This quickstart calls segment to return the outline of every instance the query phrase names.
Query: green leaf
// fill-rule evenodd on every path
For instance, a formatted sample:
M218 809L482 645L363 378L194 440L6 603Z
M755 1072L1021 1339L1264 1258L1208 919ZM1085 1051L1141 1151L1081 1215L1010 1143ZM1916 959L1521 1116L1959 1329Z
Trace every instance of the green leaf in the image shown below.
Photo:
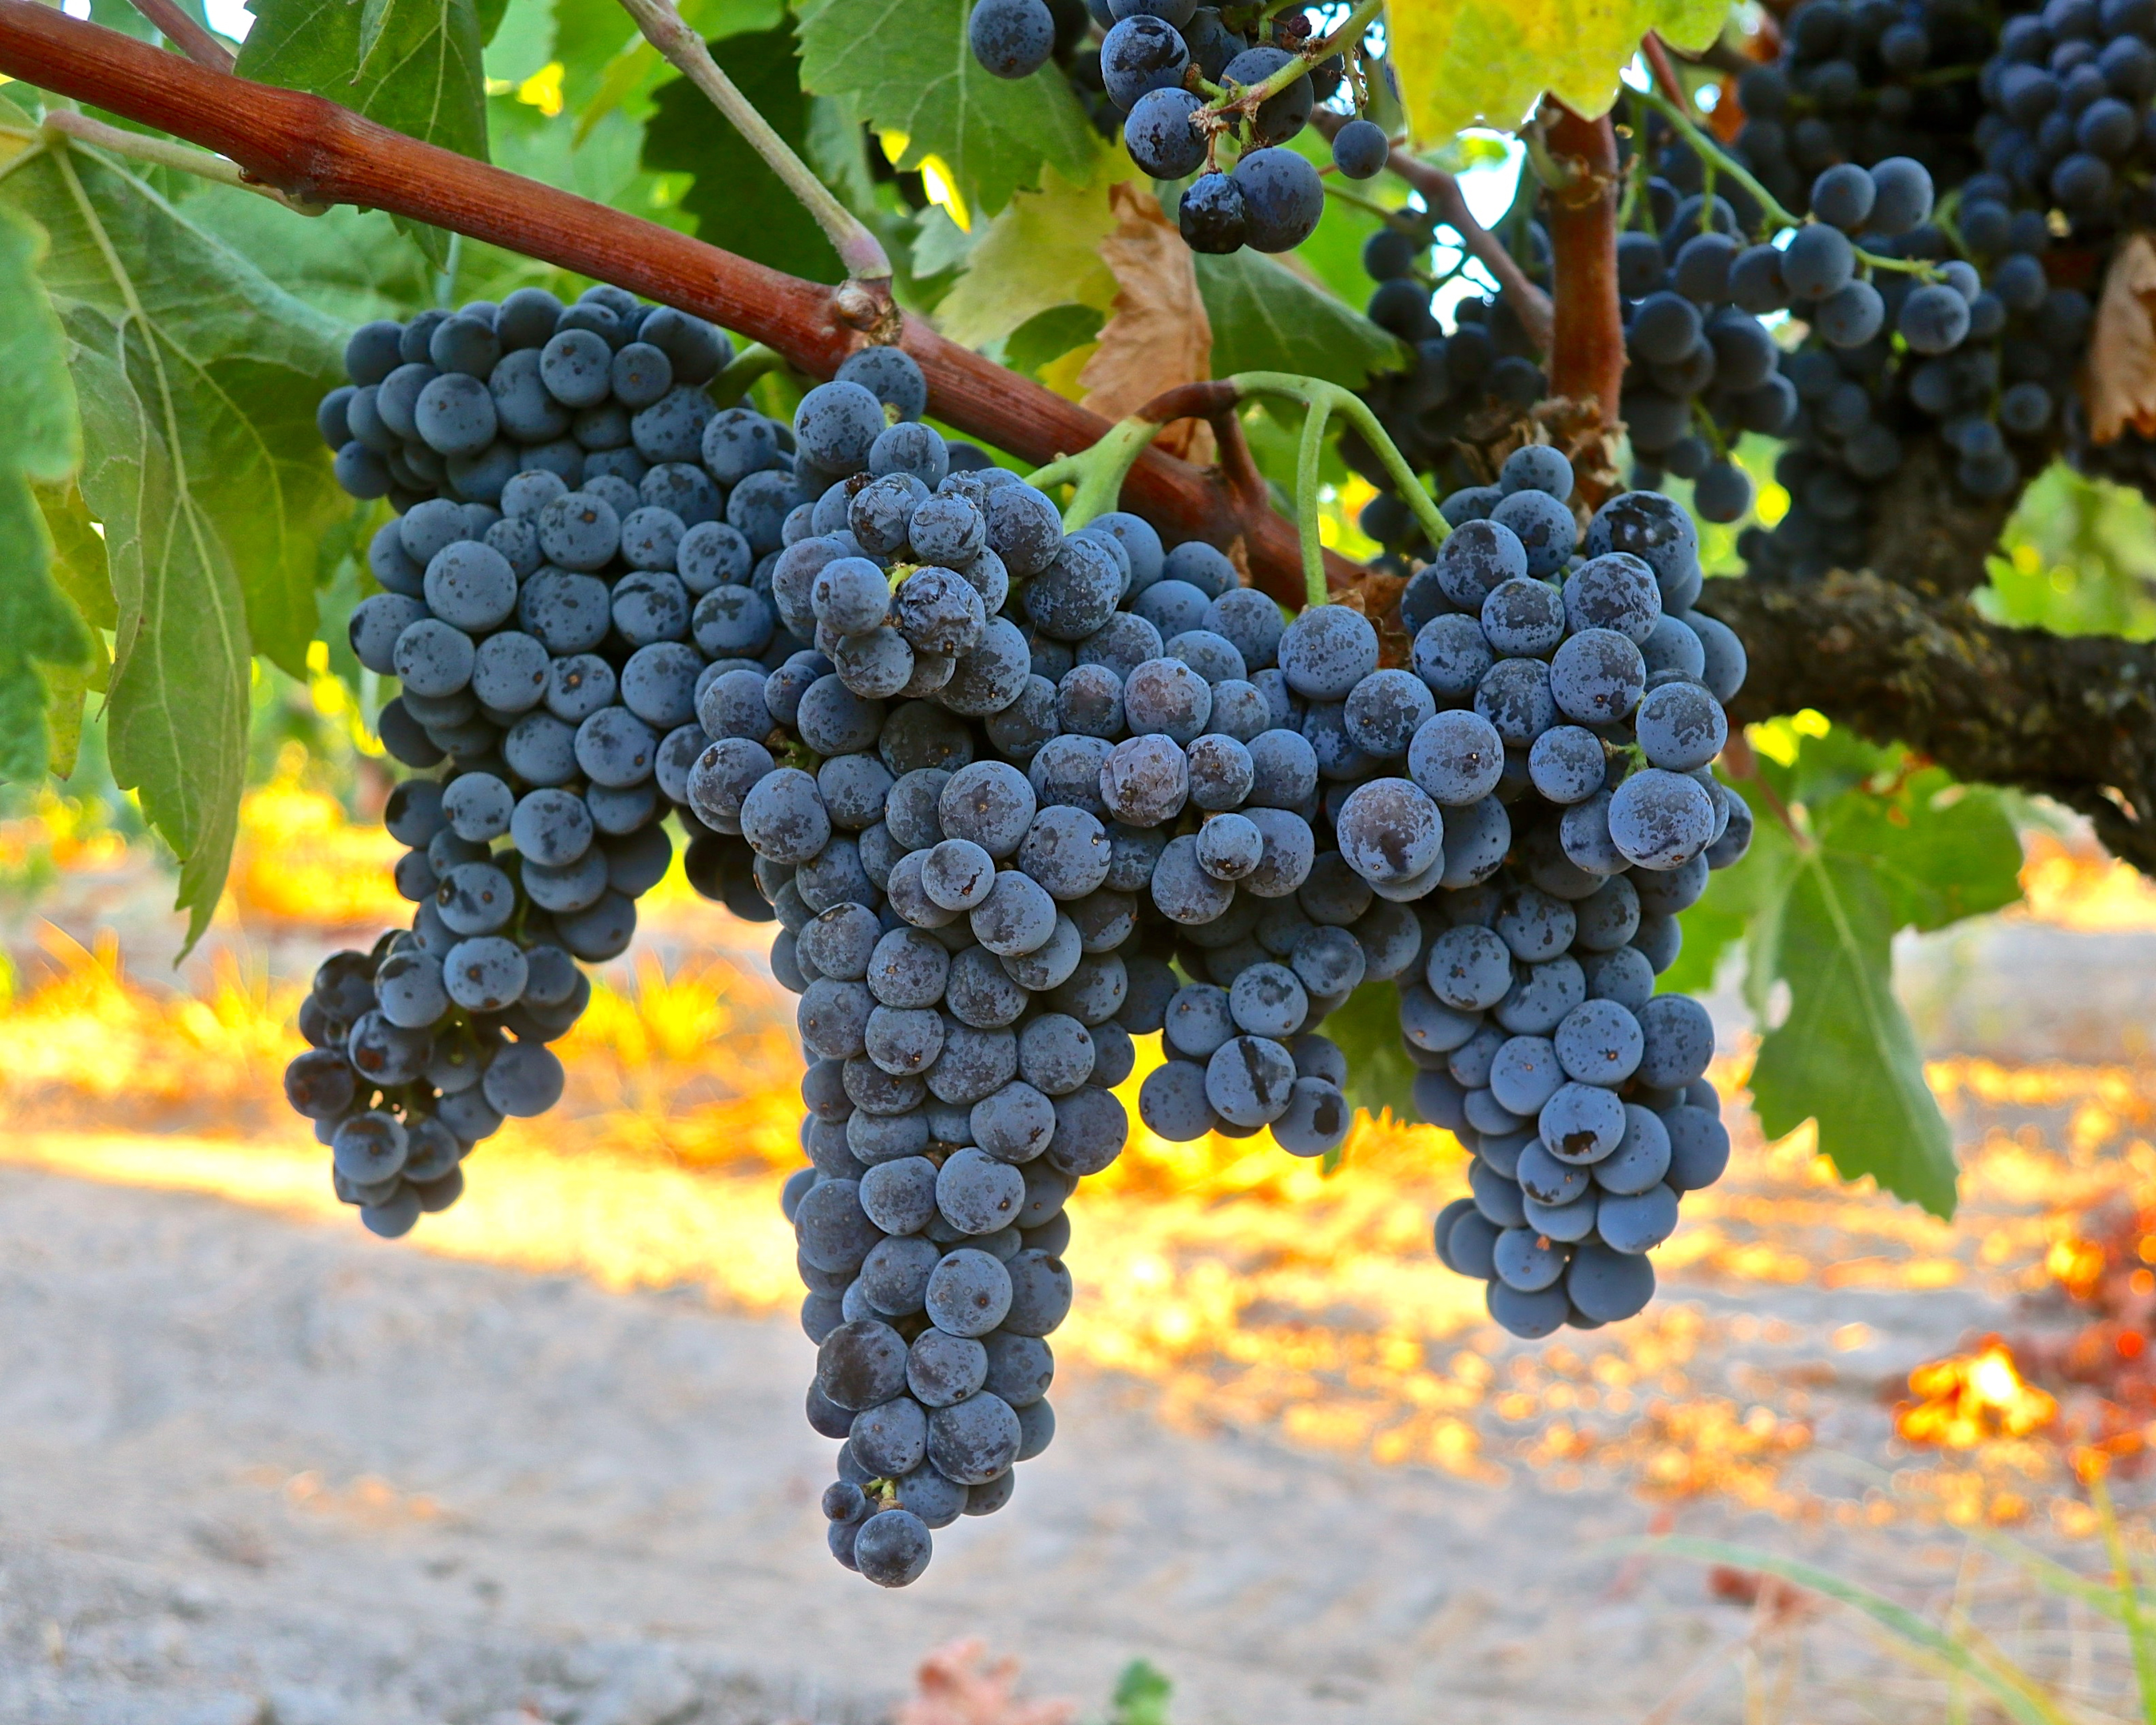
M50 485L62 482L76 469L82 449L73 388L67 374L64 332L36 271L47 250L47 235L27 217L13 210L0 209L0 470Z
M116 629L118 619L105 542L95 528L78 487L71 478L64 486L38 487L36 493L53 547L51 570L53 579L85 621L100 631Z
M476 0L250 0L255 23L240 51L236 70L244 77L323 95L400 132L485 161L488 155L483 61L484 29ZM439 229L399 219L398 226L418 241L439 268L447 259L447 239Z
M489 79L518 85L540 71L554 59L556 32L552 0L508 0L500 23L487 38L483 58L485 73Z
M1873 746L1812 716L1750 727L1758 776L1738 785L1754 813L1755 840L1743 866L1714 876L1704 897L1685 918L1686 950L1660 983L1664 989L1705 987L1722 952L1740 939L1747 953L1745 995L1756 1017L1769 1022L1780 983L1788 988L1788 1016L1762 1036L1751 1085L1763 1128L1776 1137L1815 1120L1820 1147L1848 1179L1871 1173L1886 1189L1946 1217L1953 1212L1955 1172L1949 1131L1924 1081L1921 1049L1892 988L1892 939L1903 928L1930 931L2010 904L2020 896L2020 846L2000 792L1959 783L1898 747Z
M1321 378L1354 388L1375 372L1405 363L1399 341L1336 298L1263 254L1245 250L1228 255L1196 255L1199 285L1214 331L1213 371L1216 377L1252 370L1273 370Z
M377 318L403 321L434 303L434 273L414 248L399 243L391 217L340 205L316 218L300 220L266 199L234 189L209 186L187 201L188 221L245 257L279 286L309 304L338 327L346 329ZM469 242L462 251L467 265L475 249Z
M1044 169L1052 168L1067 181L1087 181L1101 146L1061 71L1051 65L1020 81L998 80L978 65L966 39L970 0L810 0L800 9L803 86L819 95L851 97L854 111L880 131L903 133L908 142L898 166L911 171L932 155L942 159L975 222L1002 210L1017 192L1041 186Z
M1041 368L1073 350L1096 340L1105 322L1103 312L1093 307L1073 304L1054 306L1034 316L1005 338L1003 362L1012 370L1036 375Z
M37 271L47 249L47 235L37 224L14 209L0 207L0 778L21 783L42 777L54 751L48 721L51 677L85 676L92 658L90 634L53 578L51 540L33 484L66 480L80 459L81 441L74 388L66 367L66 335Z
M167 440L169 397L138 343L123 344L116 331L114 351L79 350L75 372L82 387L87 458L80 481L86 503L104 523L121 622L107 725L115 780L137 793L146 815L181 860L178 906L191 910L188 947L204 932L222 889L236 830L248 718L250 667L242 588L213 524L189 489L186 454ZM138 376L150 390L146 398L135 388Z
M44 226L53 247L41 273L66 331L83 424L82 501L103 527L116 619L109 732L114 772L181 859L180 904L192 910L192 942L213 911L229 857L241 783L252 644L300 675L314 628L317 543L352 506L336 488L313 419L316 401L338 375L342 333L167 205L137 177L92 150L56 144L9 175L0 197Z
M1109 1725L1169 1725L1169 1706L1173 1686L1166 1676L1144 1659L1131 1661L1119 1676L1112 1699Z
M304 675L306 646L314 635L316 541L353 506L335 485L314 418L320 397L340 381L343 331L266 280L242 257L193 225L124 167L77 146L61 150L11 176L6 189L52 234L53 252L43 273L74 341L120 363L173 452L177 472L244 587L252 645L294 675Z
M979 222L965 270L937 307L937 326L949 339L981 349L1004 338L1041 312L1075 302L1107 314L1117 292L1115 279L1098 254L1098 244L1116 225L1109 204L1109 187L1131 169L1104 152L1090 166L1097 171L1077 183L1050 172L1041 191L1017 195L983 232Z
M1405 1051L1400 1034L1398 990L1391 982L1368 981L1358 987L1343 1005L1326 1019L1323 1030L1347 1055L1349 1076L1344 1093L1352 1106L1373 1115L1389 1108L1396 1118L1413 1120L1413 1085L1417 1070Z
M844 280L844 266L814 219L739 132L689 80L677 76L655 90L655 110L645 125L641 162L648 170L695 176L679 207L695 219L699 238L789 274L832 285ZM713 56L747 100L798 153L806 145L809 111L799 85L793 30L784 27L756 34L734 36L711 44Z
M1892 989L1891 942L1897 924L1889 896L1865 858L1814 851L1804 856L1781 913L1775 969L1790 988L1790 1014L1761 1041L1750 1081L1763 1131L1777 1138L1815 1120L1820 1147L1845 1180L1873 1174L1883 1187L1945 1219L1953 1214L1956 1173L1950 1131L1924 1081L1922 1051Z

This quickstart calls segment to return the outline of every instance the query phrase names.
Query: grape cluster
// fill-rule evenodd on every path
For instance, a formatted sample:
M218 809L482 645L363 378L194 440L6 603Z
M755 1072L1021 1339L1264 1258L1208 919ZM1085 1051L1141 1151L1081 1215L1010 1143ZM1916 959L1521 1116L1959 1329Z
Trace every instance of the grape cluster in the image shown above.
M1988 110L1973 135L1988 171L2008 182L2017 201L2061 212L2072 237L2085 242L2128 222L2146 222L2156 209L2147 187L2156 146L2149 133L2150 99L2156 88L2156 0L2051 0L2049 4L2006 18L1979 80Z
M1800 578L1863 562L1881 525L1880 492L1912 473L1950 480L1969 498L2000 508L2065 445L2082 465L2139 483L2156 475L2156 459L2134 439L2097 449L2068 386L2086 349L2094 314L2081 264L2124 215L2156 68L2156 8L2067 0L2010 19L1996 36L1975 17L1938 6L1881 23L1880 9L1819 0L1794 14L1783 62L1748 73L1738 86L1749 115L1737 149L1777 195L1795 189L1799 167L1815 170L1799 200L1814 216L1784 254L1783 276L1810 336L1783 366L1801 402L1776 470L1791 506L1775 530L1748 529L1739 547L1755 572ZM1822 263L1839 277L1835 230L1866 253L1928 264L1925 275L1876 270L1806 304ZM1933 214L1934 188L1954 193L1950 220Z
M1417 910L1424 936L1418 968L1400 983L1401 1033L1418 1067L1417 1110L1471 1147L1471 1192L1436 1219L1435 1250L1447 1267L1487 1280L1491 1316L1513 1333L1532 1337L1635 1316L1655 1291L1648 1252L1674 1230L1679 1196L1719 1178L1729 1150L1706 1069L1714 1048L1712 1022L1696 1000L1654 991L1681 942L1676 916L1704 891L1709 870L1741 860L1753 833L1748 808L1712 774L1746 665L1742 645L1724 625L1690 608L1702 589L1696 530L1681 509L1655 492L1623 493L1597 510L1577 551L1563 458L1531 445L1508 459L1501 485L1446 499L1455 531L1403 596L1416 670L1436 709L1414 733L1405 754L1416 825L1441 814L1445 871Z
M1158 181L1194 180L1180 193L1178 226L1193 250L1224 254L1248 247L1272 253L1291 250L1314 233L1323 209L1323 183L1315 166L1285 145L1305 127L1314 105L1333 96L1344 78L1340 54L1315 58L1313 18L1307 10L1201 6L1194 0L1089 0L1091 18L1102 33L1097 50L1068 65L1082 98L1105 98L1103 118L1117 116L1132 162ZM1045 0L977 0L968 25L972 51L982 67L1000 78L1026 78L1063 53L1056 14ZM1382 127L1360 117L1342 126L1332 143L1334 167L1350 179L1369 179L1385 167L1390 146ZM1200 114L1209 104L1194 87L1201 78L1237 95L1301 60L1306 69L1248 114L1210 125ZM1240 156L1227 171L1218 167L1218 145L1223 136L1240 145Z
M414 773L391 793L386 824L408 849L394 874L416 916L368 953L339 952L321 967L299 1024L312 1047L287 1072L287 1095L332 1151L336 1190L376 1232L396 1235L460 1191L459 1158L509 1117L541 1114L560 1097L564 1073L549 1048L582 1014L591 986L578 966L620 954L635 929L635 901L668 871L675 847L662 823L671 812L690 839L685 865L693 883L749 917L768 919L740 838L706 827L688 807L688 774L709 743L701 716L730 672L757 679L801 648L772 608L771 570L829 480L793 457L789 428L742 408L717 411L706 390L729 355L725 337L703 321L598 287L571 307L540 291L356 331L346 353L351 382L324 398L320 418L342 480L364 496L387 483L399 513L373 535L367 560L379 591L354 608L348 634L360 663L402 685L378 721L385 747ZM917 367L896 372L872 352L847 362L857 375L896 379L914 413L926 403ZM471 425L446 434L440 414L454 409L491 421L484 451ZM943 459L985 459L935 439Z
M1727 200L1694 193L1675 200L1655 229L1635 228L1619 235L1617 257L1627 357L1622 410L1635 453L1646 459L1634 482L1645 488L1657 485L1662 470L1695 482L1694 506L1703 519L1727 523L1740 518L1752 506L1751 480L1727 453L1745 432L1781 435L1796 418L1797 392L1782 372L1780 350L1760 317L1787 306L1792 290L1784 278L1784 255L1769 245L1743 245L1737 213ZM1640 215L1653 223L1659 198L1640 201Z
M1176 1138L1265 1128L1295 1153L1319 1156L1343 1141L1349 1121L1341 1052L1313 1028L1366 973L1398 974L1419 943L1413 915L1373 896L1313 826L1324 822L1320 756L1335 781L1358 773L1342 701L1377 667L1375 632L1345 607L1321 607L1293 624L1202 542L1168 548L1142 520L1114 512L1069 534L1049 497L1003 470L947 472L939 441L886 417L874 394L844 381L810 390L793 423L799 458L839 475L771 570L780 623L814 642L767 673L725 673L701 711L710 743L690 769L687 795L703 822L745 839L781 923L773 969L800 998L808 1158L786 1189L806 1286L802 1323L819 1351L810 1423L844 1443L827 1503L834 1555L881 1585L905 1585L930 1560L932 1530L1009 1500L1012 1468L1049 1441L1050 1332L1070 1304L1065 1202L1077 1183L1121 1154L1128 1121L1111 1088L1134 1070L1133 1036L1167 1029L1177 1056L1143 1087L1143 1117ZM1373 704L1356 721L1398 726Z

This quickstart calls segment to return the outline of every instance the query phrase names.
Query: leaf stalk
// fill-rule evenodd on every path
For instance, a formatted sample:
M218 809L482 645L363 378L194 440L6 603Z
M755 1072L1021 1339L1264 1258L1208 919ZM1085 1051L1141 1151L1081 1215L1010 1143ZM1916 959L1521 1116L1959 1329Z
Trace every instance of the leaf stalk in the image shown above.
M702 37L685 22L672 0L620 0L647 39L705 95L758 154L816 221L837 254L851 281L888 283L893 270L876 236L829 190L716 64Z

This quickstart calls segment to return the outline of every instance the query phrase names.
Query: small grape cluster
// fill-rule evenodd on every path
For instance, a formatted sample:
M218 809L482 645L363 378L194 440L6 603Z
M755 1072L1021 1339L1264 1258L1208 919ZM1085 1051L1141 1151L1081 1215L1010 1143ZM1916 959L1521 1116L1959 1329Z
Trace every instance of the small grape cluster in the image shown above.
M1309 160L1282 146L1304 129L1314 106L1341 88L1344 68L1337 53L1318 59L1312 47L1315 27L1308 10L1199 6L1194 0L1089 0L1102 39L1078 75L1088 90L1094 79L1121 124L1132 162L1158 181L1196 178L1179 194L1178 228L1194 251L1226 254L1245 247L1274 253L1291 250L1314 233L1323 211L1323 182ZM977 61L998 77L1024 78L1039 69L1059 51L1058 18L1045 0L978 0L969 18L969 40ZM1369 179L1383 170L1390 154L1384 129L1364 117L1342 126L1332 139L1333 165L1350 179ZM1306 69L1249 112L1208 124L1208 100L1194 87L1200 81L1224 88L1229 100L1300 62ZM1226 135L1244 146L1230 170L1217 167L1219 141Z
M416 773L392 792L386 824L407 849L394 876L416 916L368 954L337 953L324 964L300 1018L311 1049L288 1070L287 1095L332 1151L336 1190L377 1233L398 1235L461 1190L459 1158L509 1117L541 1114L559 1099L564 1072L550 1047L584 1011L591 984L578 965L617 957L634 935L636 901L670 866L670 812L690 836L690 878L747 916L767 918L740 839L706 828L686 807L688 772L709 741L697 715L726 673L781 662L803 644L778 626L770 600L770 568L826 481L792 459L789 428L742 408L718 412L706 391L729 353L724 336L701 321L599 287L571 307L538 290L355 332L346 352L352 382L324 398L320 424L342 479L365 496L387 480L400 514L377 530L367 552L377 592L354 608L348 635L360 664L402 685L378 721L388 752ZM443 431L455 413L495 416L485 450L476 449L476 430ZM857 373L888 372L872 355L855 362Z
M2066 421L2060 386L2086 344L2093 309L2079 289L2050 286L2043 259L2051 239L2040 212L2009 213L1999 177L1980 173L1961 187L1961 241L1976 260L1951 256L1951 244L1935 225L1912 228L1897 249L1934 264L1941 280L1920 285L1905 275L1882 284L1883 300L1904 340L1897 349L1881 337L1851 345L1812 341L1785 364L1803 404L1776 474L1792 497L1789 511L1773 533L1752 529L1739 544L1749 563L1762 572L1803 577L1862 560L1877 513L1875 492L1904 470L1917 449L1935 448L1945 472L1969 498L1997 502L2007 499L2058 449ZM1822 175L1854 181L1866 171L1845 165Z
M1786 306L1794 290L1784 278L1785 255L1769 245L1743 246L1736 213L1727 200L1693 193L1676 200L1655 232L1639 228L1620 234L1616 255L1628 359L1622 408L1635 452L1648 459L1634 482L1645 488L1657 485L1662 470L1695 482L1694 506L1703 519L1724 522L1738 520L1752 506L1751 480L1728 454L1738 437L1748 432L1779 436L1794 423L1799 407L1795 389L1781 372L1779 349L1761 317ZM1660 198L1640 201L1640 214L1652 223ZM1868 284L1853 283L1860 295L1871 292Z
M1656 492L1623 493L1600 506L1576 551L1569 472L1554 452L1529 446L1509 459L1499 486L1449 496L1443 507L1455 530L1402 597L1417 671L1440 707L1415 732L1405 757L1417 825L1440 818L1448 870L1418 911L1425 934L1419 969L1401 981L1402 1035L1418 1067L1417 1110L1472 1148L1471 1193L1438 1216L1435 1250L1449 1268L1488 1280L1491 1315L1512 1333L1532 1337L1635 1316L1655 1291L1648 1251L1674 1230L1679 1196L1719 1178L1729 1150L1706 1069L1714 1048L1712 1023L1697 1000L1654 991L1681 944L1676 916L1703 892L1710 870L1740 860L1753 834L1749 809L1710 769L1728 736L1723 705L1742 685L1746 659L1733 632L1691 608L1702 588L1696 530L1682 510ZM1457 837L1503 839L1453 861Z

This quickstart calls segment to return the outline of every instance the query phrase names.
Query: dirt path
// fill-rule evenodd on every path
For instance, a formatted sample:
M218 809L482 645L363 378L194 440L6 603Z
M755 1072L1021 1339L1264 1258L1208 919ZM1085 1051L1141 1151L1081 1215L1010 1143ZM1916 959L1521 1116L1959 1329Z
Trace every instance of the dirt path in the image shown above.
M932 1577L906 1594L878 1594L829 1561L814 1503L829 1463L798 1413L809 1349L791 1326L718 1316L684 1296L609 1296L583 1284L457 1263L189 1195L106 1187L0 1167L0 1719L45 1725L512 1725L868 1719L882 1716L926 1649L964 1633L1024 1657L1031 1692L1073 1696L1096 1716L1122 1663L1142 1654L1176 1678L1178 1725L1348 1721L1597 1722L1638 1719L1748 1625L1681 1565L1642 1569L1584 1548L1647 1527L1650 1507L1614 1489L1548 1493L1523 1473L1505 1489L1296 1451L1260 1439L1195 1440L1162 1428L1132 1389L1097 1375L1058 1385L1059 1441L1024 1471L1013 1510L942 1534ZM1832 1555L1951 1584L1954 1546L1912 1536L1835 1536ZM1808 1717L1873 1717L1861 1644L1840 1635ZM1687 1532L1747 1533L1801 1550L1800 1531L1702 1504L1685 1512ZM1736 1680L1722 1669L1675 1717L1716 1721L1743 1716ZM1842 1296L1884 1325L1908 1296ZM1955 1301L1906 1307L1951 1335Z

